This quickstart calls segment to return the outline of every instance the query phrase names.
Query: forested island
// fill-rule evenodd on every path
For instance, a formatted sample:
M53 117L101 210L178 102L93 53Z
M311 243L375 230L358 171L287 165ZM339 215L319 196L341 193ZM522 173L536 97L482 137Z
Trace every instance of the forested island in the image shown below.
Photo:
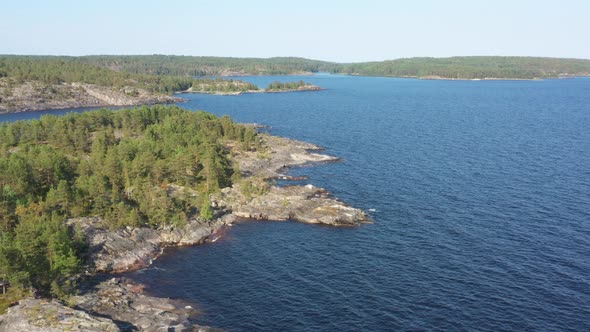
M561 76L590 76L590 60L531 57L471 56L466 57L434 58L412 58L387 61L360 63L343 65L337 72L351 75L380 76L407 77L433 79L530 79L557 78Z
M262 89L256 85L251 83L239 80L218 78L216 79L195 79L191 87L181 93L199 93L223 95L239 95L245 93L269 93L286 92L309 91L317 91L322 89L321 87L307 83L301 80L292 82L283 82L275 81L269 84L266 88Z
M64 327L68 324L87 326L86 330L118 330L122 323L130 329L140 328L148 330L192 325L185 310L175 307L169 300L150 297L137 290L142 287L124 279L93 279L94 274L129 270L148 265L166 246L202 244L239 218L278 220L294 220L338 226L352 226L369 220L364 213L332 198L325 190L310 185L277 187L268 182L274 178L290 178L280 172L286 167L315 162L337 161L337 158L311 152L320 148L313 145L259 133L251 126L236 124L227 116L219 118L209 113L188 111L174 106L153 106L118 111L102 110L58 116L45 115L39 119L0 124L0 280L9 281L8 294L0 298L0 314L18 300L19 304L0 317L0 329L51 324ZM79 293L84 286L93 289ZM163 311L156 308L171 308Z

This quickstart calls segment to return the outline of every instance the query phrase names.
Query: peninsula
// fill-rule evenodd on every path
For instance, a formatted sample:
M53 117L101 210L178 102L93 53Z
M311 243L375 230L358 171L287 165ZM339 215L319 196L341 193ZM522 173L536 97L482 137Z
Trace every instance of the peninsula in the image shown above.
M88 64L66 61L57 58L15 57L0 57L0 113L9 113L36 110L100 106L124 106L167 103L182 101L182 99L172 96L173 92L189 88L192 79L184 77L158 76L121 72Z
M0 124L0 164L1 204L0 273L10 284L7 296L0 301L0 310L7 312L0 317L0 331L50 331L67 328L84 331L159 330L199 328L191 318L194 313L189 306L144 294L142 286L126 279L104 275L148 266L167 247L205 243L222 234L224 229L234 223L250 219L269 220L292 220L336 226L354 226L371 221L365 213L334 198L326 191L313 185L277 187L268 181L274 178L290 179L284 172L290 167L320 162L336 162L337 158L318 153L321 147L284 138L257 133L253 126L234 124L229 117L218 118L205 112L190 112L174 106L154 106L116 111L102 110L59 117L44 115L41 119Z
M233 95L247 93L314 91L321 90L321 88L301 81L284 83L274 82L265 89L261 89L254 84L239 80L216 78L194 78L190 77L131 73L86 63L50 57L0 57L0 114L39 110L110 106L131 106L176 103L185 100L172 94L177 93L203 93L223 95Z

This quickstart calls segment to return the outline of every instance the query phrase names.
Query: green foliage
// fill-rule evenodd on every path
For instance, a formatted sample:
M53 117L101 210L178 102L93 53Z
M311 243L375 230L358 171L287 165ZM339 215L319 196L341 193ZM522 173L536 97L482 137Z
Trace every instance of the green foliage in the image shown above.
M281 57L264 59L256 58L234 58L152 55L130 56L108 55L75 57L59 56L6 56L0 56L0 77L12 78L17 81L36 80L51 84L58 84L64 82L82 82L115 87L132 86L154 92L170 93L185 90L192 86L197 87L196 91L213 92L226 87L228 92L244 91L245 85L235 83L214 84L215 79L199 79L206 84L195 83L192 78L199 76L236 75L277 75L324 72L373 76L418 77L434 77L462 79L487 78L533 78L556 77L563 74L572 75L590 75L590 60L532 57L477 56L440 58L410 58L375 62L353 63L344 64L290 57Z
M217 79L204 78L193 80L192 85L192 92L215 93L247 92L245 91L259 90L259 88L254 84L247 82L238 80L215 78Z
M44 116L39 120L13 122L0 125L0 203L0 272L7 274L14 285L32 286L62 297L74 288L67 277L79 271L82 255L85 250L81 233L67 226L65 221L70 217L87 216L101 216L111 228L146 225L156 228L166 224L181 225L198 212L205 220L213 217L208 201L173 193L170 184L185 186L200 197L232 185L233 179L238 179L226 145L242 146L247 149L252 149L259 139L253 130L233 123L229 117L218 118L208 113L187 111L174 106L154 106L116 111L102 110L62 116Z
M421 77L437 77L455 79L479 79L492 78L525 79L556 77L563 74L574 75L590 75L590 60L531 57L470 56L468 57L431 58L410 58L376 62L372 62L348 64L333 68L332 72L370 76Z
M13 287L26 287L31 286L37 289L55 291L62 290L67 277L79 270L81 263L80 257L83 253L85 247L81 236L77 234L65 224L64 219L55 214L49 216L42 213L38 204L32 204L27 207L20 207L17 212L20 220L11 232L3 232L0 238L0 269L7 277Z
M205 200L204 198L200 211L200 215L201 219L205 220L209 220L213 218L213 212L211 208L211 205L207 197Z
M187 77L175 77L163 75L158 76L143 74L135 74L123 71L114 70L110 67L103 67L82 61L82 58L70 57L35 56L0 56L0 67L4 76L20 83L27 81L39 81L49 85L78 82L118 88L128 86L145 89L149 91L169 94L186 89L191 86L191 79ZM140 95L136 89L127 93L131 96ZM53 88L48 86L49 92Z
M261 196L266 193L270 190L270 186L269 182L262 178L256 177L250 177L243 179L240 183L240 191L246 200L249 200L255 197Z
M299 81L292 82L288 82L282 83L284 82L275 81L271 83L267 86L266 90L271 91L291 90L295 90L299 88L303 87L310 84L305 83L305 82L301 80Z
M4 314L10 305L18 301L28 295L27 291L21 287L15 286L10 286L7 290L6 295L0 295L0 315Z
M244 75L279 75L327 71L339 65L334 63L293 57L277 57L265 59L257 58L200 57L192 56L146 55L132 56L101 55L97 56L88 56L76 58L82 62L106 68L117 68L121 70L137 74L184 76L212 76L233 74Z

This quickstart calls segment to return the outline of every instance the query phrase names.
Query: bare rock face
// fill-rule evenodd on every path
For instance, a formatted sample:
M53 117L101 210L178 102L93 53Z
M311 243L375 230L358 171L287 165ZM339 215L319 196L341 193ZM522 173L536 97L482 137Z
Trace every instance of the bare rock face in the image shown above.
M39 299L26 298L20 301L18 305L9 308L6 314L0 316L0 332L36 332L79 331L84 332L121 331L118 327L111 319L93 316L83 311L70 308L55 300L50 301Z
M90 248L90 256L88 260L92 269L96 272L121 272L139 268L149 265L154 258L161 254L164 248L168 246L191 245L202 243L225 224L225 220L209 223L202 223L196 220L189 221L185 226L175 228L170 225L158 230L145 227L128 227L117 230L110 230L104 226L101 218L75 218L68 221L69 225L76 225L83 230Z
M39 110L107 106L125 106L158 104L179 102L185 100L177 97L151 93L145 90L131 87L115 88L83 83L46 84L38 81L29 81L17 84L9 84L8 79L0 79L0 113L7 113Z
M370 221L364 212L358 209L350 207L334 198L326 190L310 185L304 186L271 187L270 191L249 201L239 194L240 188L229 188L222 191L221 204L226 204L231 208L234 215L244 218L264 220L293 220L308 223L324 224L334 226L353 226Z
M294 220L307 223L313 223L337 226L352 226L370 222L370 218L361 210L351 207L333 197L325 190L309 184L305 186L289 186L285 187L271 186L268 192L253 198L245 197L243 188L240 184L236 184L231 188L223 189L220 197L216 200L216 204L230 208L235 216L246 218L264 220ZM275 178L290 180L297 179L284 174L289 167L326 162L335 162L341 159L318 153L322 148L312 144L275 136L261 134L265 150L256 152L237 152L235 157L239 164L242 171L246 177Z
M314 152L323 150L323 148L313 144L271 135L260 134L265 148L263 151L247 152L236 151L235 157L240 166L240 170L247 176L259 176L265 178L277 178L285 176L284 172L286 168L296 166L301 166L309 164L318 163L335 162L340 160L340 158Z
M214 331L210 328L197 325L190 319L197 313L191 306L165 298L158 298L144 294L143 286L125 278L113 278L95 285L91 292L74 297L70 300L75 306L96 316L108 317L117 323L122 330L141 331Z

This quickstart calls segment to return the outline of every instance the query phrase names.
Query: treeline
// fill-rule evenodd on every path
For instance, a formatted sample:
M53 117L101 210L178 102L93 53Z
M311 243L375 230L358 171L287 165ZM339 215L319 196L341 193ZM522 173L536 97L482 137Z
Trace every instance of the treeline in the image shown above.
M444 78L466 79L485 78L520 78L524 79L556 77L560 75L590 75L590 60L534 57L476 56L437 58L412 58L375 62L369 62L345 64L289 57L270 58L266 59L248 58L201 57L183 56L147 55L145 56L91 56L78 58L83 62L99 66L140 74L188 76L223 75L247 74L252 75L270 75L293 74L305 72L325 72L374 76L417 77L438 76Z
M285 82L275 81L270 83L266 88L267 91L271 91L290 90L296 90L301 87L302 87L310 85L301 80L298 81L290 82Z
M82 62L90 64L138 74L168 75L179 76L189 76L193 77L200 76L234 75L238 74L245 75L280 75L326 71L339 66L338 64L322 61L294 57L254 58L210 57L162 55L141 55L131 56L101 55L99 56L86 56L77 58Z
M374 62L352 63L344 64L291 57L263 58L241 58L147 55L129 56L103 55L98 56L69 57L65 56L0 56L0 77L7 76L19 79L36 79L46 82L83 82L111 86L134 85L155 92L169 93L188 89L192 84L191 78L201 76L264 75L276 75L323 72L371 76L419 77L436 77L461 79L506 78L523 79L556 77L560 75L590 75L590 60L534 57L477 56L440 58L411 58Z
M6 77L11 79L16 83L22 83L28 81L38 81L48 84L72 83L77 82L119 88L130 86L144 89L151 92L170 94L191 87L192 79L187 77L159 75L161 76L135 74L123 71L119 71L81 62L79 58L69 57L20 56L1 56L0 61L0 77Z
M59 117L47 115L40 119L0 124L0 273L10 280L14 288L32 286L59 296L69 290L68 277L80 269L85 249L82 234L65 224L70 217L101 216L110 227L180 225L196 215L208 220L212 215L208 194L230 185L240 176L225 144L230 143L243 149L255 149L259 143L256 133L253 129L234 124L228 116L218 118L209 113L187 111L174 106L155 106L115 111L101 110ZM168 184L184 185L188 190L174 192Z
M469 56L469 57L431 58L411 58L388 61L348 64L331 71L337 73L373 76L420 77L436 77L456 79L475 79L496 78L525 79L558 77L560 75L590 75L590 60L530 57Z
M258 86L252 83L244 81L231 79L225 79L217 78L213 79L209 78L204 78L200 79L196 79L192 81L192 91L197 92L213 93L220 92L228 93L235 92L242 92L255 90L259 90Z

